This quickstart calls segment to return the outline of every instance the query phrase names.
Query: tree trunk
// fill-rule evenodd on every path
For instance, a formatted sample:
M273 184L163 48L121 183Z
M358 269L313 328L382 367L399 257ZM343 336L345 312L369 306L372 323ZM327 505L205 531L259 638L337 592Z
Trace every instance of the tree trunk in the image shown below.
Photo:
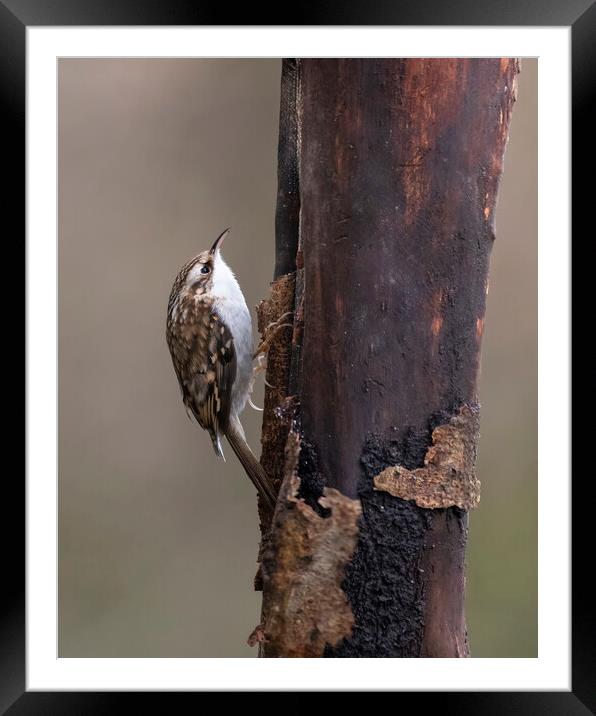
M282 490L270 530L265 518L261 561L263 616L258 638L265 656L404 657L457 657L469 655L464 612L464 563L469 509L479 502L479 484L474 472L478 417L476 388L488 279L489 256L494 238L494 212L519 63L513 59L308 59L283 61L275 279L270 298L259 305L260 331L288 310L294 310L293 329L280 329L269 350L262 463Z

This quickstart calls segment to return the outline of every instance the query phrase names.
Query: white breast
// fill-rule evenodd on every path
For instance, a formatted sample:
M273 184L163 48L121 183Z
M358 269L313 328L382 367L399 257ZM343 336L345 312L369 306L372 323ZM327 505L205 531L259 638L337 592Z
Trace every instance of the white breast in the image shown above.
M237 361L237 372L232 392L231 411L232 415L238 416L244 408L248 398L251 386L253 341L251 316L238 282L233 273L224 261L219 250L216 255L213 276L213 292L216 310L231 332L233 337Z

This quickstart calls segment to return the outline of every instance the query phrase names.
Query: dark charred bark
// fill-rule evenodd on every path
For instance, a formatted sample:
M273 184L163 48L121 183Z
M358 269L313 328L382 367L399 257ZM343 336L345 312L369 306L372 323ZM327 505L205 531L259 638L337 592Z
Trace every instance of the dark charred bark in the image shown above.
M299 495L324 517L318 501L325 486L362 503L357 546L346 567L342 586L355 617L351 633L325 649L325 656L356 657L468 656L464 608L464 562L469 508L478 498L473 465L477 423L476 390L490 253L494 237L494 212L519 63L512 59L309 59L283 62L276 278L293 271L294 333L271 352L268 381L276 385L276 360L284 351L283 390L276 398L270 390L265 422L282 425L276 451L292 426L300 434ZM437 499L443 477L447 481L457 479L456 499ZM272 460L268 434L264 429L264 467ZM265 574L264 612L274 581ZM291 414L274 416L275 406L292 404ZM283 462L273 460L276 479L283 479ZM406 493L399 492L414 472L418 477ZM376 478L388 475L389 489Z
M296 111L296 104L298 85L298 64L296 59L283 59L282 64L281 95L280 100L280 119L278 153L278 190L275 222L276 244L276 260L274 279L294 271L296 267L296 258L298 239L298 228L300 205L297 144L298 138L298 119Z

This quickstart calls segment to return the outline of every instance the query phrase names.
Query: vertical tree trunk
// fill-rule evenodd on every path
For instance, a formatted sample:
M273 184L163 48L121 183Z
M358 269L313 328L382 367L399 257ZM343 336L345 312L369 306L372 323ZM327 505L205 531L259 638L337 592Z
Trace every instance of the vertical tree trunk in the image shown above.
M480 498L474 470L478 417L476 388L497 192L519 65L514 59L311 59L283 61L276 271L271 298L260 306L260 329L293 307L295 329L279 332L270 350L263 438L263 464L282 487L271 531L265 537L261 556L264 595L262 636L265 656L411 657L452 657L469 655L464 614L464 564L468 511Z

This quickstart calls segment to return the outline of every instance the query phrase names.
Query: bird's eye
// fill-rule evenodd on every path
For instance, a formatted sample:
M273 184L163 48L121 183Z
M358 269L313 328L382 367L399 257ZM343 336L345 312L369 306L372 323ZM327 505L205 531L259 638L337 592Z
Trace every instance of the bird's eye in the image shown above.
M204 265L201 269L201 273L204 274L209 274L211 269L210 268L208 265Z

